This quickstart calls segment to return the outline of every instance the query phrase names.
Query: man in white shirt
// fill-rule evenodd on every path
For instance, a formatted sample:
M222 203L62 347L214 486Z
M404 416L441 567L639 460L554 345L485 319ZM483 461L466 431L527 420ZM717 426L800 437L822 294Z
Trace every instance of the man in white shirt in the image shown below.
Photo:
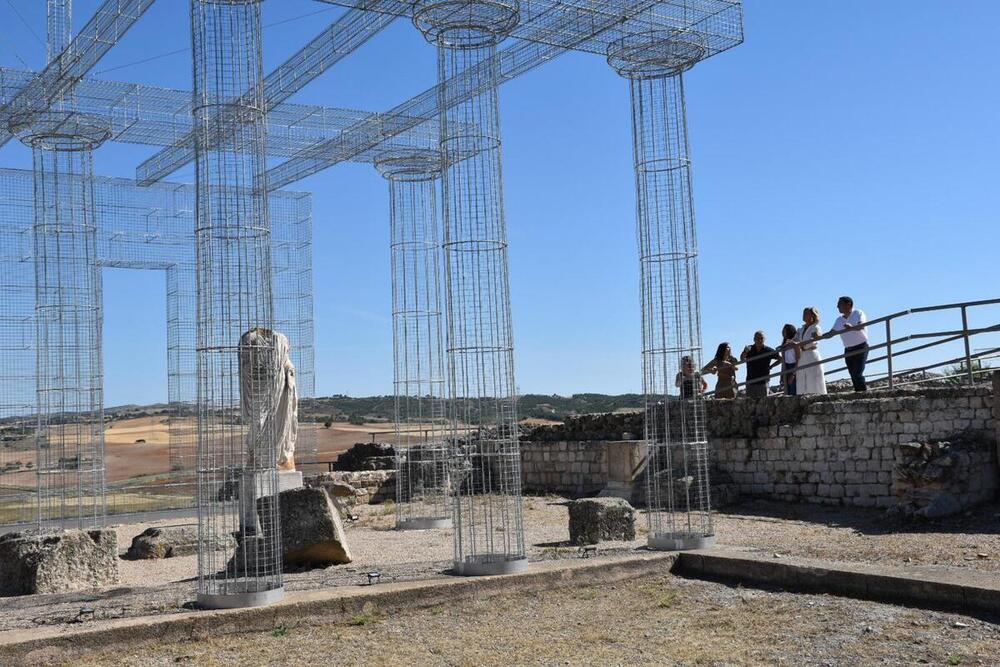
M839 332L845 351L845 363L849 372L855 391L862 392L867 390L864 374L869 348L865 314L860 309L855 309L853 299L848 296L843 296L838 299L837 308L841 315L836 320L833 327L834 331Z

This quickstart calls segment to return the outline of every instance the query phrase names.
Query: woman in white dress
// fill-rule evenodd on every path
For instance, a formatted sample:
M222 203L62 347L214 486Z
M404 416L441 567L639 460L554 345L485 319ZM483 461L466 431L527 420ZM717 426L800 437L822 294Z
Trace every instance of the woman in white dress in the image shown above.
M826 394L825 371L822 363L808 368L802 367L823 361L817 346L816 339L823 335L819 325L819 311L814 307L806 307L803 312L803 327L799 329L797 338L800 352L796 373L796 395L821 394Z

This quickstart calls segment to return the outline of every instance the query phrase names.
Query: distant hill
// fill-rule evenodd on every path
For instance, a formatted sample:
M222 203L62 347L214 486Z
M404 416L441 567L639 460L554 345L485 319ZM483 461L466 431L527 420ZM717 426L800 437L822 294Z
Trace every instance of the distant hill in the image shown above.
M527 417L558 420L574 415L641 409L643 405L643 396L638 394L609 395L593 393L583 393L570 396L527 394L520 397L518 403L518 415L523 418ZM300 419L304 421L349 421L355 423L389 422L393 419L394 407L394 396L351 397L341 394L327 397L302 399L299 406Z

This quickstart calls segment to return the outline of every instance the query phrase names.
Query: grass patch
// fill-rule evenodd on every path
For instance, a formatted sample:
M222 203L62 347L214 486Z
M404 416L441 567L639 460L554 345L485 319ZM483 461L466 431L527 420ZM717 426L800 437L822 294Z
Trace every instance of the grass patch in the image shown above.
M668 590L668 591L656 597L656 607L660 609L668 609L673 607L676 605L679 596L677 590Z
M358 627L365 626L373 624L377 621L377 617L373 614L368 613L365 613L354 616L348 623L348 625Z
M578 600L587 601L592 601L598 599L598 591L593 588L587 588L575 592L573 595L574 599Z
M272 636L277 637L283 637L288 634L289 630L287 626L281 625L272 631Z

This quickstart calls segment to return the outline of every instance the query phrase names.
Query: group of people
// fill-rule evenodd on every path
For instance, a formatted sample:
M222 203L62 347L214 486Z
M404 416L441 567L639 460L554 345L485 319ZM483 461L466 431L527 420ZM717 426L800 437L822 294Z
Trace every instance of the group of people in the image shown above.
M786 323L781 331L782 343L777 349L767 346L765 332L755 332L753 343L744 347L738 361L733 355L729 342L719 344L715 356L699 371L695 368L691 357L684 357L675 383L684 399L707 390L708 385L703 376L707 374L718 375L714 396L718 398L735 398L738 393L737 369L740 363L746 364L746 395L752 397L768 396L773 369L780 365L780 385L785 395L827 394L823 359L817 345L825 337L820 325L820 313L816 307L806 307L803 312L801 327ZM833 332L840 335L844 347L845 361L855 391L863 392L868 390L864 375L869 349L865 313L855 307L852 297L842 295L837 302L838 317L833 326Z

